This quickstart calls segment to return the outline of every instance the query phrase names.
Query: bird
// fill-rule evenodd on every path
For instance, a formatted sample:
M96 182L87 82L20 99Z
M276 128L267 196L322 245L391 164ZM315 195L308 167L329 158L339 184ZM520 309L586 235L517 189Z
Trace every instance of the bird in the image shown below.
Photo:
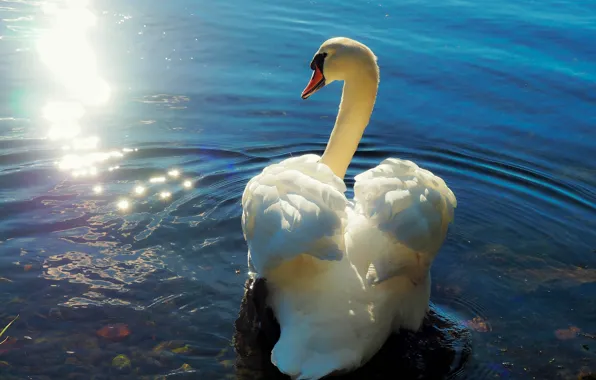
M343 82L342 96L334 126L323 154L305 154L284 159L268 166L248 181L242 195L242 232L248 248L247 257L249 272L254 277L266 280L268 289L267 304L273 311L280 327L280 336L271 353L271 362L283 373L297 380L316 379L355 370L371 359L391 334L403 330L418 331L429 308L431 283L430 268L445 240L457 203L455 195L442 178L408 160L391 157L384 159L379 165L354 176L353 199L346 198L345 174L372 116L380 81L380 71L376 55L364 43L345 37L334 37L323 42L311 60L312 77L300 96L305 100L334 81Z

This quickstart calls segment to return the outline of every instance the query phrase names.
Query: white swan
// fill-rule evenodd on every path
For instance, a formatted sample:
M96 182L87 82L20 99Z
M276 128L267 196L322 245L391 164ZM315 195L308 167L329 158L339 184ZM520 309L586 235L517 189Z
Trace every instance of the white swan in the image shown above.
M242 226L249 250L249 265L257 276L266 278L269 290L268 304L272 307L281 328L281 335L272 352L271 359L281 372L298 379L317 379L332 373L352 370L364 364L378 351L391 333L401 328L418 330L428 309L430 293L430 267L444 240L456 206L456 198L442 179L408 161L389 158L376 167L355 176L354 201L346 199L343 179L372 113L379 83L379 70L375 56L367 46L347 38L332 38L322 44L311 62L312 78L302 94L304 100L327 84L337 80L345 81L338 115L323 157L311 154L291 158L269 166L248 182L242 198Z

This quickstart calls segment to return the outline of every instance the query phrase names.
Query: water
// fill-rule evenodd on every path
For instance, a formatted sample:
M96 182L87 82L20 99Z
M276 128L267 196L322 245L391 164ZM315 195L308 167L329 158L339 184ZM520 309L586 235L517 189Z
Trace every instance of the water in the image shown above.
M330 36L344 35L366 42L380 58L381 84L376 110L346 180L388 156L409 158L444 178L458 197L455 225L433 267L433 300L474 329L474 353L462 376L473 379L500 377L520 379L573 378L596 370L596 197L595 62L596 1L492 1L288 2L109 0L54 2L26 0L0 1L0 187L0 314L3 324L20 315L8 333L11 337L0 349L0 372L4 378L74 378L195 374L204 378L234 376L232 337L246 275L245 245L241 235L239 198L248 179L270 163L293 154L322 151L332 125L341 89L336 83L304 102L299 95L311 75L308 65L319 44ZM96 333L109 324L127 324L130 335L114 343ZM119 354L129 357L130 369L117 370Z

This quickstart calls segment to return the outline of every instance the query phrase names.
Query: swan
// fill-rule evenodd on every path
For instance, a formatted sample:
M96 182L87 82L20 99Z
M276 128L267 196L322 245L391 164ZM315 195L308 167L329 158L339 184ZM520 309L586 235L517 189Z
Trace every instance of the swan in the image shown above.
M456 198L443 179L407 160L388 158L375 167L355 176L353 200L346 199L344 177L373 111L380 78L376 55L363 43L344 37L337 37L324 41L311 61L312 76L301 96L304 100L334 81L344 81L338 115L323 156L308 154L289 158L273 164L248 181L242 196L242 229L248 248L248 264L251 275L266 280L268 288L267 304L271 307L280 326L280 336L271 353L271 362L283 373L294 379L318 379L328 375L349 372L365 364L382 346L391 333L404 329L418 331L429 308L430 290L430 267L446 236L449 224L453 221Z

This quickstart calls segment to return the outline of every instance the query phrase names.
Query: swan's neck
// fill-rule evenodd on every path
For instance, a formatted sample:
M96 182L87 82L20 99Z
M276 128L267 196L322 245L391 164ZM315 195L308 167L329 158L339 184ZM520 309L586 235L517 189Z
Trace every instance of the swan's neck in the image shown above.
M324 153L322 157L321 162L329 166L338 177L343 179L368 123L375 103L378 86L378 77L374 76L359 75L345 80L339 110L333 130Z

